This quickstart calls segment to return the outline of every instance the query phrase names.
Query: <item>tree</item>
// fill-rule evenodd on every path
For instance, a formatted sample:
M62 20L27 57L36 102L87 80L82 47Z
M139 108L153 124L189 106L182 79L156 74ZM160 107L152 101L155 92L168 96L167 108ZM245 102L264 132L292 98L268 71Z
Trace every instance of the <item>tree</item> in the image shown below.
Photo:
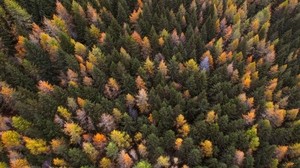
M117 130L113 130L110 134L110 137L113 142L120 148L126 148L130 147L131 139L129 135L125 132L122 132Z
M1 138L2 142L4 146L5 147L9 149L13 148L17 148L21 146L21 136L18 132L9 130L10 131L6 131L2 133Z
M50 149L46 144L46 141L45 141L41 139L33 139L26 137L23 138L26 144L27 145L25 145L28 150L29 148L30 153L34 155L38 155L41 154L48 153Z
M203 153L205 157L212 157L213 153L213 149L212 142L210 140L206 140L200 143L202 153Z
M143 113L148 112L150 104L149 106L148 102L148 96L146 91L144 90L146 89L140 89L138 95L136 97L136 103L141 113Z
M123 168L128 168L132 167L133 163L133 162L130 156L123 150L122 150L119 155L118 162L120 167Z
M83 130L78 124L74 123L65 123L64 126L64 132L68 135L69 135L71 139L70 138L71 143L80 143L81 139L81 135L83 132Z
M116 98L116 96L118 96L120 89L119 85L115 79L113 78L109 78L107 84L106 83L104 92L107 97L111 99Z

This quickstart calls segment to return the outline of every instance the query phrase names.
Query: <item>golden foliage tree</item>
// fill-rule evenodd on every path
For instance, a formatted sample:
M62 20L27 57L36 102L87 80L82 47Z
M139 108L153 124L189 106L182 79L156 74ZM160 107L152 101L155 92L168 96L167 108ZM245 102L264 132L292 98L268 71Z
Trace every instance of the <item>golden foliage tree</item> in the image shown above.
M23 138L26 144L27 145L25 145L28 150L29 150L31 154L35 155L44 154L48 152L49 152L50 149L48 145L47 147L46 141L45 141L41 139L32 139L28 137L25 137Z
M207 140L206 140L202 142L201 141L200 147L201 145L201 150L205 157L212 157L213 153L213 145L211 141Z
M65 123L64 128L64 132L71 137L70 138L71 143L79 143L81 140L81 135L83 132L83 130L78 124L74 123Z
M122 132L117 130L113 130L110 134L110 137L113 142L120 148L126 148L130 147L131 139L129 135L125 132Z

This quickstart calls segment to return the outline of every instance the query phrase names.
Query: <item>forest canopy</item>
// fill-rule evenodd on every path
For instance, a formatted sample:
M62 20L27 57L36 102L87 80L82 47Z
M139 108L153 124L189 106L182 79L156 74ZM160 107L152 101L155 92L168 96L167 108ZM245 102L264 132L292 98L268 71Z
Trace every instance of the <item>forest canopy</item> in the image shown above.
M46 167L103 168L182 168L194 167L201 168L300 168L300 78L300 3L296 0L56 0L1 0L0 5L0 168Z

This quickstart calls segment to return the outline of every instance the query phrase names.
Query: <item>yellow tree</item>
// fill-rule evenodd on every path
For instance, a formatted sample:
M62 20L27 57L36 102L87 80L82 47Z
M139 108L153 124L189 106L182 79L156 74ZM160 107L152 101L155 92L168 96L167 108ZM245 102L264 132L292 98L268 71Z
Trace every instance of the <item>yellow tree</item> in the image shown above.
M25 137L23 138L26 144L27 145L25 145L28 150L29 150L31 154L36 155L43 154L49 152L50 148L47 146L46 141L45 141L41 139L32 139L28 137Z
M206 122L210 123L214 123L218 118L217 114L213 111L209 111L207 114L206 118Z
M144 64L144 68L151 76L154 72L154 65L153 61L150 60L148 56Z
M120 148L126 148L130 147L131 139L129 135L125 132L122 132L117 130L113 130L110 134L110 137L113 142Z
M12 148L16 148L21 146L21 136L18 132L9 130L10 131L6 131L2 132L1 139L4 146L5 147L9 149Z
M167 168L170 166L170 157L168 156L159 156L159 158L157 160L156 167L160 167Z
M71 143L79 143L81 140L81 135L83 132L83 130L78 124L74 123L65 123L64 128L64 132L71 137L70 139Z
M211 141L207 140L206 140L202 142L201 141L200 147L201 145L201 150L205 157L212 157L213 153L213 145Z
M82 146L83 148L83 150L88 156L93 163L96 163L98 155L99 155L99 153L93 145L89 142L84 142Z

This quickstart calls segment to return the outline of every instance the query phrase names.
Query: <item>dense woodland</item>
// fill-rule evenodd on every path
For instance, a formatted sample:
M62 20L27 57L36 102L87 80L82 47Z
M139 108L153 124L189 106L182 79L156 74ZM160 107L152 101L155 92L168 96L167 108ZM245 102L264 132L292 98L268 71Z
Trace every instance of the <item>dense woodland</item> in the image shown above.
M189 168L300 168L300 81L300 3L296 0L58 0L0 0L0 168L53 167L96 168Z

